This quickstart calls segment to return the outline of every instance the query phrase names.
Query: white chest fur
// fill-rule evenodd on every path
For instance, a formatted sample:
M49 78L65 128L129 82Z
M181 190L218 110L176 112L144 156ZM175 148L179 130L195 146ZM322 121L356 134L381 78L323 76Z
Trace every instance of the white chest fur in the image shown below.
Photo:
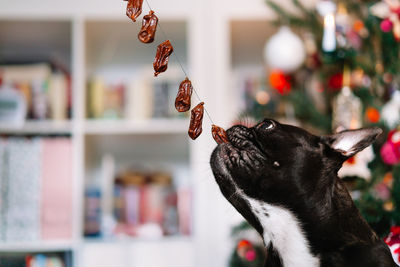
M245 196L249 203L253 212L260 222L263 228L264 233L263 236L265 244L268 245L271 241L281 258L284 267L297 267L301 266L308 267L316 267L320 266L320 262L319 258L313 255L310 250L308 242L303 232L297 219L291 211L274 205L267 204Z

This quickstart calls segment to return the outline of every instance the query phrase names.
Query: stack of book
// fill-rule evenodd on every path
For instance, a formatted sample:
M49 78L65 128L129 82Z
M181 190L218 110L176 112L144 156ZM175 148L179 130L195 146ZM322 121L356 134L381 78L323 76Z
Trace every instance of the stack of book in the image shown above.
M22 94L26 102L27 110L26 118L41 120L47 119L58 120L65 120L69 118L71 113L71 81L69 73L59 70L53 71L49 63L40 63L39 64L17 65L0 65L0 91L2 87L13 88Z
M87 102L87 118L98 119L105 118L112 119L145 120L155 118L174 118L187 116L187 114L179 114L174 107L175 98L179 87L177 80L168 80L166 79L154 82L146 79L135 79L128 83L107 83L105 77L97 76L90 80L88 87Z
M14 138L0 139L0 240L6 242L18 242L48 240L66 240L71 239L72 233L72 146L70 138Z
M71 252L67 251L68 252L56 253L52 253L30 254L26 255L17 253L17 254L0 255L0 267L19 267L23 266L28 267L72 267L72 257Z
M191 197L190 190L186 189L176 188L173 184L173 180L170 174L162 172L151 172L129 171L117 175L114 186L113 201L113 217L115 221L115 225L113 229L113 236L157 237L173 235L191 235ZM101 236L101 200L102 194L92 188L86 191L85 236Z

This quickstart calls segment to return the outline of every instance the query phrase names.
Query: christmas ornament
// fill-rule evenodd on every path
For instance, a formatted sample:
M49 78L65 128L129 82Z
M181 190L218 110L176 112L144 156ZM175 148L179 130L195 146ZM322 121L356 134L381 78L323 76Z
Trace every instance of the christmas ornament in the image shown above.
M305 59L305 49L302 40L287 27L283 25L276 34L271 37L267 42L264 49L264 57L267 64L273 69L278 69L286 73L294 71L302 65Z
M322 50L326 52L333 52L336 48L336 31L335 18L334 14L336 11L336 5L334 2L330 1L320 1L317 5L317 9L320 15L324 17L324 29L322 43Z
M356 176L364 179L368 181L370 180L371 176L371 172L369 168L368 169L368 165L374 158L373 148L370 146L365 149L354 156L348 160L344 162L342 167L339 171L338 173L339 177L344 178L342 177Z
M270 97L269 95L266 91L262 90L261 90L256 93L256 99L257 103L261 105L265 105L269 103L270 99Z
M379 183L380 184L375 185L374 190L376 197L384 201L388 200L389 199L391 195L389 187L383 182Z
M288 94L290 92L291 86L290 81L289 83L288 79L283 72L279 70L275 70L270 73L269 79L270 85L282 95Z
M384 240L385 242L389 247L392 254L392 256L397 265L400 265L400 227L398 226L392 226L389 234Z
M243 239L244 240L240 240L237 245L237 254L243 259L251 262L255 260L256 258L256 252L254 248L252 243L250 241Z
M375 123L379 122L380 118L380 114L378 110L377 109L372 107L368 107L366 111L366 118L367 118L369 122L374 123Z
M386 164L390 165L394 165L400 162L400 130L393 130L389 132L388 139L385 143L381 148L380 152L382 159Z
M393 24L389 19L385 19L381 22L380 27L383 32L390 32L393 28Z
M358 33L364 29L364 25L363 21L359 20L356 20L353 24L353 30Z
M343 84L344 86L339 94L335 97L333 105L333 118L332 122L334 131L342 130L347 129L354 129L361 128L362 116L362 105L361 101L358 97L353 94L350 88L350 72L347 67L345 67L343 77Z
M343 77L342 73L336 73L331 76L328 81L328 87L336 91L342 88L343 86Z
M393 93L390 100L383 106L382 111L382 119L386 125L390 128L393 128L400 124L400 91L395 90Z
M392 31L394 36L397 41L400 41L400 17L399 19L400 11L400 0L386 0L377 3L370 7L370 13L375 16L379 18L383 19L380 25L381 30L384 32L388 32Z
M391 172L387 172L389 173L386 173L383 179L383 183L390 189L394 188L393 187L393 174Z
M394 209L394 205L393 201L386 201L383 205L384 210L388 212L392 212Z

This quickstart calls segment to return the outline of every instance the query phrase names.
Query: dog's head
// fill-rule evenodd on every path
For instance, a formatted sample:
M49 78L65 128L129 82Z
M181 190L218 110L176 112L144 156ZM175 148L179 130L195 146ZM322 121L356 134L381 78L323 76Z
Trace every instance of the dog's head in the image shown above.
M234 126L226 131L230 143L219 144L211 155L211 166L217 182L223 194L240 213L261 233L262 228L257 217L249 207L248 198L254 199L260 202L282 206L294 211L304 211L306 207L315 206L317 202L330 196L337 178L336 174L343 162L371 144L382 131L378 128L372 128L341 132L335 135L322 137L313 135L302 129L294 126L282 124L274 120L266 119L253 127Z

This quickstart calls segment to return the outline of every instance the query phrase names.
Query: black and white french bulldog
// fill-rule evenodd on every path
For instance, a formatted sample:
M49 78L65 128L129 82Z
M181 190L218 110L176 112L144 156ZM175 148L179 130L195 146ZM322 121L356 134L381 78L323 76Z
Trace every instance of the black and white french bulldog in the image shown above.
M315 136L298 127L282 124L270 119L266 119L253 127L235 126L226 131L230 143L219 144L211 155L211 167L220 189L225 197L261 235L268 250L265 266L303 267L332 266L349 267L396 266L387 245L378 237L361 216L354 204L347 190L336 174L344 161L370 145L383 131L378 128L374 128L346 131L329 136Z

